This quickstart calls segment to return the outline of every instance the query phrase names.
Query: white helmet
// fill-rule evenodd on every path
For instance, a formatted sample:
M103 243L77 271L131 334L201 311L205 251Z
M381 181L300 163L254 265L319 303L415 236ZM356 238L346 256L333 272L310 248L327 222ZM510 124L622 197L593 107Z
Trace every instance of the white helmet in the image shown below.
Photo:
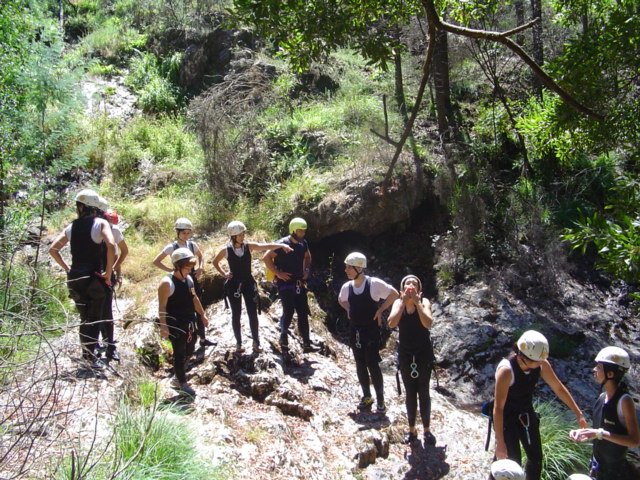
M405 276L401 281L400 287L404 292L404 287L406 282L410 279L416 279L418 283L418 287L419 291L422 291L422 285L420 279L415 275L410 274L410 275Z
M572 474L566 479L569 480L594 480L589 475L583 474Z
M109 207L108 201L104 198L100 196L99 195L98 207L102 212L106 212L108 209L108 205Z
M178 262L182 260L194 258L195 256L193 252L190 249L186 248L179 248L175 250L174 250L171 255L171 260L174 265Z
M348 265L355 267L363 268L367 268L367 260L365 255L359 252L351 252L346 258L344 262L347 266Z
M186 218L182 217L176 220L174 228L177 230L193 230L193 226L190 220Z
M517 343L518 348L522 354L532 361L541 361L546 360L549 354L549 345L545 336L535 330L530 330L523 333Z
M629 354L623 349L619 347L611 346L607 346L600 351L596 356L595 361L599 363L604 363L613 364L618 366L626 370L628 370L631 366Z
M242 222L238 221L233 221L228 224L227 228L227 232L229 236L233 236L238 235L246 231L246 227Z
M83 204L89 207L99 208L99 195L94 191L90 189L83 189L75 196L75 201Z
M507 459L501 459L492 463L491 468L491 474L495 480L525 480L525 475L521 466L513 460Z

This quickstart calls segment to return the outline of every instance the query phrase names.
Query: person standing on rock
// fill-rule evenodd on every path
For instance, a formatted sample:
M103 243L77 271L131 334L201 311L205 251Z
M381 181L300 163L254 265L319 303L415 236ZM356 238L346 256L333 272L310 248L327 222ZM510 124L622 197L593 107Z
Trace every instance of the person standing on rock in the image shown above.
M561 401L574 412L580 426L586 428L587 424L582 413L569 392L557 377L548 360L549 346L547 339L538 331L530 330L523 333L517 342L515 351L510 357L502 360L497 367L493 415L493 419L496 438L496 447L495 458L500 459L509 458L521 464L521 444L527 456L526 473L527 480L540 480L542 465L542 451L539 427L539 417L533 408L533 393L540 376L545 381Z
M192 251L187 248L178 248L172 252L171 257L174 268L172 274L164 277L161 282L158 289L160 332L161 336L170 340L173 352L173 362L177 386L182 393L194 396L196 391L188 384L186 376L186 365L194 351L197 338L196 329L196 313L198 313L205 327L209 324L204 310L195 290L195 284L190 275L196 263L195 256Z
M277 287L283 310L280 320L280 337L279 341L282 352L285 357L289 355L288 332L295 311L298 321L298 331L303 341L303 349L305 353L313 351L310 338L309 323L309 311L306 282L309 277L312 258L305 237L308 223L303 219L298 217L292 219L289 224L289 235L280 239L276 243L285 245L292 250L286 251L282 248L269 250L262 258L266 266L275 276L274 283Z
M90 364L92 368L99 369L106 367L95 355L107 291L111 286L111 279L115 256L115 244L110 226L107 221L97 216L100 206L98 194L91 189L84 189L77 194L75 198L78 218L71 223L54 241L48 252L55 262L67 272L67 284L70 294L80 314L80 325L79 332L82 349L82 358ZM70 242L71 256L71 267L61 257L60 250ZM107 251L103 255L103 244Z
M388 320L390 329L399 326L398 362L406 394L405 401L409 427L409 431L404 439L404 443L410 443L417 440L416 420L418 400L420 405L420 411L424 432L424 440L426 445L436 445L436 438L430 431L431 402L429 389L434 357L429 331L433 323L431 304L428 299L422 297L422 287L420 279L414 275L408 275L402 279L400 287L400 298L395 300Z
M598 480L633 480L638 478L638 472L634 472L627 458L628 449L640 446L640 435L635 405L628 393L628 387L622 380L631 365L629 354L623 349L615 346L608 346L601 350L595 358L596 365L593 370L595 381L599 383L604 390L597 400L593 410L593 427L570 431L570 439L580 442L593 440L593 452L590 475Z
M111 228L116 248L116 259L113 266L113 273L111 279L112 285L107 291L100 330L102 338L102 342L106 344L106 348L105 357L107 361L115 360L120 362L120 357L116 349L116 343L114 334L113 307L114 289L116 285L120 286L122 283L122 277L121 270L122 264L128 254L128 248L123 233L118 225L119 219L116 212L108 209L108 202L100 196L100 203L101 217L108 221ZM106 249L103 250L106 263Z
M347 311L350 322L350 345L352 349L356 365L356 371L363 395L358 405L359 410L369 410L373 403L370 387L372 383L376 393L377 407L377 412L386 413L383 378L379 363L381 359L379 352L381 345L382 314L400 297L397 290L379 278L366 276L363 271L367 266L367 259L362 253L352 252L345 259L345 272L349 280L342 287L339 294L339 304Z
M197 264L191 273L191 277L194 283L196 292L201 302L202 300L202 290L198 280L202 275L204 267L204 256L196 242L189 240L193 232L193 226L191 221L186 218L182 217L177 219L174 226L176 233L176 240L170 243L157 255L153 261L153 265L167 272L173 272L173 268L166 266L163 262L164 258L171 255L173 251L179 248L187 248L194 254L197 259ZM216 342L206 339L205 330L203 323L197 315L197 333L200 339L200 347L215 346Z
M252 251L261 251L281 249L286 252L291 252L292 248L284 244L272 243L268 244L251 242L245 242L246 225L239 221L231 221L227 227L227 232L230 237L230 243L219 251L212 262L217 271L225 278L225 296L229 303L232 315L232 326L236 340L236 351L243 351L240 319L242 308L242 298L243 296L247 313L253 342L253 351L259 354L260 348L258 314L258 291L257 284L251 273ZM225 257L228 265L228 271L224 270L219 264Z

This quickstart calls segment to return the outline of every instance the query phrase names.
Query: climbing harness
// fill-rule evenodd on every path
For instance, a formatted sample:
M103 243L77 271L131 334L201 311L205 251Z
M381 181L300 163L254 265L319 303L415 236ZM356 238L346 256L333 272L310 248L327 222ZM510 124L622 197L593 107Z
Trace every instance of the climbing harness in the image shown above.
M410 374L411 378L416 379L419 377L419 373L417 369L417 365L415 357L415 355L413 355L412 358L412 363L410 364L411 372Z
M236 290L233 295L234 295L235 298L240 298L242 293L242 282L240 282Z
M589 468L589 475L593 477L597 476L597 472L599 465L596 459L592 457L590 461Z
M530 423L530 417L529 413L525 412L518 415L518 418L520 422L525 429L527 440L528 445L531 445L531 440L529 431Z

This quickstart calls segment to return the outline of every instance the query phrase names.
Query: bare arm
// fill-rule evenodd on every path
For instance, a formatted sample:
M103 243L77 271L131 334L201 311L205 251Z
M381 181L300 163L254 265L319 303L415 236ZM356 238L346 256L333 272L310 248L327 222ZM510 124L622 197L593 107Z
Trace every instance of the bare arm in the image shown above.
M232 276L231 272L225 272L220 265L220 263L225 256L226 251L226 247L220 250L217 254L212 261L212 263L214 267L223 277L228 279L233 277Z
M637 420L635 406L633 400L629 397L622 398L622 409L626 427L628 432L626 435L618 434L614 434L604 429L586 428L570 431L570 438L575 441L581 442L596 439L601 432L602 439L620 445L632 448L637 448L640 444L640 433Z
M196 256L198 260L198 266L195 271L194 274L195 279L199 279L202 274L204 267L204 254L203 254L201 249L198 247L196 252Z
M399 292L393 287L392 290L387 297L383 303L378 309L375 314L374 318L377 322L379 326L382 326L382 313L392 306L395 300L399 298Z
M503 367L498 369L495 387L494 400L493 419L496 442L496 450L495 455L497 459L502 459L507 458L507 448L505 442L503 429L504 427L504 408L513 374L510 368Z
M308 279L310 273L310 269L312 261L310 250L307 248L303 262L303 279L306 280Z
M248 248L252 251L261 251L274 250L281 249L288 253L294 250L286 244L276 243L263 243L247 242Z
M388 319L389 327L394 329L398 325L400 320L402 316L402 313L404 309L404 301L400 298L393 303L390 315Z
M549 362L545 360L541 365L541 375L543 379L551 388L560 400L575 413L577 419L579 424L582 428L586 428L588 426L581 411L568 390L560 381L553 370Z
M64 260L61 255L59 251L69 242L64 232L58 235L49 249L49 254L60 267L67 272L71 269Z
M159 312L160 328L160 333L161 337L165 339L169 337L169 332L167 324L166 319L167 314L166 309L167 302L170 295L170 286L169 281L165 277L161 282L158 289Z
M415 303L421 323L425 328L429 329L432 327L433 321L431 306L431 302L426 298L423 298Z
M173 268L168 267L163 263L163 259L168 256L164 251L161 251L155 258L152 263L153 263L153 265L165 271L170 273L173 272Z
M110 224L106 220L102 220L101 223L103 242L105 243L107 250L107 256L105 270L104 272L97 272L104 280L107 285L111 287L111 278L115 261L115 243Z
M125 240L122 240L118 245L120 252L119 256L114 264L114 270L119 276L121 273L121 268L122 264L127 256L129 252L129 250Z
M266 267L275 274L276 277L281 279L284 281L288 281L291 277L290 273L284 272L279 270L275 264L274 261L276 254L275 250L270 250L264 255L263 260Z
M197 313L200 314L204 327L208 327L208 317L207 317L204 309L197 295L195 295L195 290L193 296L193 301L194 307Z

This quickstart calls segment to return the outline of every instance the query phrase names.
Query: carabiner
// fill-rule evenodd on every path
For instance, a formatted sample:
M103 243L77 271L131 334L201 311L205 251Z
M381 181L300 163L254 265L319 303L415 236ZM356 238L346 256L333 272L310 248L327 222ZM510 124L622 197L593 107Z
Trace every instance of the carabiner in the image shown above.
M358 329L356 332L356 339L355 344L356 348L360 349L362 346L360 342L360 333Z
M410 365L411 370L410 374L411 378L415 379L419 377L419 373L417 369L417 364L415 359L415 355L414 354L412 358L412 362Z
M525 429L525 431L527 438L528 445L531 445L531 440L529 432L530 421L530 417L528 412L517 415L520 422ZM523 420L523 418L525 419L527 420Z

